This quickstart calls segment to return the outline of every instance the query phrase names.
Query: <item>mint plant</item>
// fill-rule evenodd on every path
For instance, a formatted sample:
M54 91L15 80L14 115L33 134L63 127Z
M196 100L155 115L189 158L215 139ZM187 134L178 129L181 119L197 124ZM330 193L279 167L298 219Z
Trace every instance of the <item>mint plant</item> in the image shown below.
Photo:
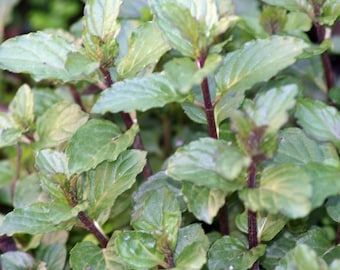
M69 32L50 29L17 36L0 44L0 68L5 72L29 74L36 82L20 85L6 110L0 113L0 145L2 149L0 165L1 203L9 209L1 214L0 229L1 269L75 269L190 269L229 270L260 269L340 269L340 237L340 119L336 80L329 54L333 53L332 40L325 33L334 26L340 15L340 3L336 0L233 1L229 0L151 0L147 1L89 0L85 3L83 18ZM163 136L158 136L160 127L152 121L158 117L163 119ZM157 140L163 142L165 156L155 156L159 147ZM307 34L313 28L317 33L317 42L313 43ZM185 122L178 121L175 115L180 115Z

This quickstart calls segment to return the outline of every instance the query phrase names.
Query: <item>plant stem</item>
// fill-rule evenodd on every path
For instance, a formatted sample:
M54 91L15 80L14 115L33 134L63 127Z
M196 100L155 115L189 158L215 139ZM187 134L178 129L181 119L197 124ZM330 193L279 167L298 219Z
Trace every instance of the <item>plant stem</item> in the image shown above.
M104 77L106 86L109 87L114 83L111 77L109 70L105 68L101 67L100 68L100 69ZM131 118L130 114L123 112L120 113L120 114L124 122L127 129L129 129L133 124L134 123L132 118ZM136 135L133 145L134 149L145 150L140 133ZM149 162L147 161L145 167L144 165L143 172L142 172L144 180L147 180L152 174L152 170Z
M249 249L256 247L258 245L257 230L257 225L256 212L254 212L250 210L248 210L248 235ZM256 164L253 160L248 169L248 188L255 188L256 186ZM259 270L259 263L255 262L251 269L252 270Z
M86 109L81 99L81 97L76 88L73 84L70 84L68 85L72 96L76 104L78 104L82 110L82 111L86 112Z
M321 56L323 66L324 74L326 80L327 88L328 91L335 86L335 81L329 56L329 55L326 50ZM314 18L313 21L313 25L315 29L318 43L320 44L324 41L325 37L325 27L323 26ZM312 1L314 10L315 17L317 17L320 15L321 9L320 11L320 6L316 1Z
M337 228L336 241L336 245L340 244L340 223L339 223Z
M205 77L201 84L201 88L203 96L204 102L204 108L206 116L208 127L209 136L214 139L218 139L218 136L216 124L214 112L214 107L211 98L209 86L207 77ZM219 231L224 235L229 235L228 212L228 207L226 201L225 204L221 210L220 210L218 215L219 219ZM196 63L199 69L203 69L207 56L207 51L206 53L202 53L198 59L196 59Z
M88 231L90 231L97 239L100 243L102 247L102 248L106 248L107 244L108 244L108 240L105 235L103 235L95 225L93 221L87 217L85 213L82 211L81 210L78 214L78 217Z
M11 251L16 251L17 249L16 244L13 238L8 236L4 234L0 236L0 250L4 253Z

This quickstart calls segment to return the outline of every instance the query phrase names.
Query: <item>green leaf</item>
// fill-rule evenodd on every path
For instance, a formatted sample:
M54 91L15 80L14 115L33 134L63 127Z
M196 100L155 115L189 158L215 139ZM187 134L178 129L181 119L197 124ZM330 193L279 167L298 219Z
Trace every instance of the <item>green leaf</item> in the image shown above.
M182 102L181 105L186 115L193 121L197 123L203 124L207 124L206 115L204 109L200 106L196 105L192 103L186 102Z
M138 131L138 125L134 125L122 135L118 126L107 120L93 119L77 130L77 131L72 137L66 150L66 153L69 158L69 169L71 174L84 172L94 168L100 163L106 160L109 161L114 161L119 155L122 152L133 143L135 136Z
M0 188L4 187L12 183L12 180L14 176L15 170L14 168L8 160L2 160L4 161L0 161L0 176L1 174L0 181Z
M166 63L164 67L165 72L173 82L176 87L180 93L185 94L189 93L193 86L198 85L207 77L215 71L221 61L221 56L214 54L209 54L202 69L199 69L194 61L189 58L176 58Z
M11 251L5 253L1 255L0 260L1 258L1 265L2 269L20 270L33 269L36 267L36 262L32 256L27 253L19 251Z
M273 269L277 266L279 261L291 250L295 247L296 243L296 238L291 234L287 232L283 232L282 234L279 234L275 241L272 241L271 244L267 247L265 255L261 261L261 266L263 266L265 270L266 269Z
M117 65L117 72L121 78L132 78L136 76L145 69L149 67L153 68L163 54L170 49L169 45L164 38L162 33L155 23L152 22L144 24L135 31L130 38L128 47L129 47L128 54L121 58Z
M14 121L8 114L2 113L0 111L0 148L8 146L15 145L19 140L22 134L20 130L16 127Z
M288 110L292 108L295 104L295 98L298 93L297 85L291 84L280 87L271 89L263 93L256 95L256 96L253 102L248 102L245 109L246 113L255 124L256 127L267 126L266 131L270 133L278 131L282 125L286 123L288 119Z
M13 200L13 206L16 208L23 208L28 206L42 199L44 195L47 195L43 193L42 194L41 184L38 176L35 172L17 182L15 189Z
M90 35L95 36L103 40L110 36L113 38L118 34L119 29L119 25L117 19L122 0L90 0L86 3L84 12L85 14L84 21L85 19L85 25L87 30Z
M212 270L236 269L235 270L241 269L249 269L265 252L265 245L260 244L256 247L249 250L247 245L236 237L226 236L214 242L214 244L211 247L208 254L208 269Z
M243 168L249 165L250 160L246 157L234 146L228 146L227 142L210 138L203 138L199 140L192 142L177 150L176 152L169 160L166 174L175 179L181 181L188 181L199 186L204 186L213 189L218 189L226 191L234 191L242 187L244 183L234 180L241 172Z
M214 108L214 112L216 120L218 124L222 122L224 120L230 117L239 107L242 103L245 97L245 91L241 90L233 90L229 91L220 98L216 104Z
M205 50L213 40L214 28L218 22L218 16L215 1L197 0L189 2L187 1L180 1L174 2L170 0L164 0L160 1L152 0L150 2L151 8L156 17L156 21L173 47L184 55L194 58L199 57L201 51Z
M90 75L94 73L99 67L99 63L88 58L84 55L78 52L72 52L67 55L67 60L65 64L65 67L71 76L80 80L80 79L90 81L94 81L92 77Z
M310 199L313 192L309 177L305 170L293 164L284 164L276 166L268 167L262 173L259 187L254 189L247 189L240 191L240 197L244 202L246 207L254 211L265 210L272 214L281 213L290 218L297 218L306 216L311 211L311 204Z
M178 231L181 223L181 214L178 202L173 194L165 187L162 188L139 198L136 202L132 216L131 223L135 230L141 230L153 234L156 239L165 239L167 244L164 245L169 245L171 249L174 249L176 244Z
M301 11L306 13L312 18L314 18L314 9L312 3L308 0L283 0L285 1L279 0L264 0L265 3L269 3L268 4L277 6L282 7L290 11Z
M276 164L289 163L293 163L299 165L305 165L310 162L314 162L326 164L331 165L339 165L340 163L339 157L333 145L329 143L320 143L313 140L306 136L304 132L300 129L296 128L288 128L281 131L279 135L279 142L277 150L272 162Z
M322 8L322 12L321 16L318 17L318 21L322 24L324 24L330 26L334 25L337 20L339 19L340 15L340 4L338 0L326 0L323 5Z
M296 246L293 250L289 251L283 259L281 259L278 265L274 270L289 270L293 269L302 270L306 269L313 270L327 270L328 268L325 262L320 258L316 255L315 251L306 245L301 244Z
M180 229L178 235L178 239L174 255L176 270L196 270L200 269L206 262L206 254L209 247L209 240L208 238L199 224L192 224L187 226Z
M101 269L110 270L125 270L124 264L120 260L117 255L116 248L115 248L113 240L110 240L106 248L102 249L93 243L85 241L77 243L72 249L70 253L70 264L73 270Z
M336 270L340 268L340 259L335 259L330 265L330 266L329 270Z
M273 36L273 37L266 39L260 39L246 43L243 47L226 55L221 64L221 66L217 72L216 76L216 80L220 94L221 95L231 90L247 90L257 83L269 80L281 70L287 67L295 62L295 58L302 53L304 49L309 46L301 40L290 37Z
M312 187L312 193L311 200L312 208L315 208L321 206L326 198L338 194L340 191L340 185L339 181L340 173L340 167L336 167L323 164L315 163L309 163L305 168L306 172L309 174L310 180Z
M295 31L297 30L306 32L310 30L312 26L312 21L308 15L302 12L289 12L287 15L287 20L284 26L284 30L287 31Z
M329 198L328 199L326 203L326 209L328 214L335 222L339 223L340 221L340 195L336 195Z
M76 51L75 46L63 37L60 35L43 32L37 32L15 37L8 40L1 44L0 49L0 68L8 70L12 72L21 73L28 73L32 75L34 79L38 81L44 79L53 79L65 82L71 81L74 79L78 79L72 76L65 67L68 54Z
M221 190L212 190L208 188L200 186L197 186L189 182L183 182L183 186L182 191L187 202L189 211L194 214L196 218L210 224L212 223L213 219L217 214L219 210L224 204L227 193Z
M69 230L76 222L75 217L77 216L78 212L84 210L84 205L78 205L73 208L64 204L55 202L51 203L38 202L23 208L18 208L6 215L0 227L0 232L1 234L5 233L9 235L16 233L22 233L35 234L44 233L61 230Z
M46 262L46 267L48 267L48 270L63 270L66 260L67 255L67 251L65 245L58 243L56 244L49 245L46 247L41 247L38 251L36 255L36 259L42 261Z
M308 135L320 141L329 141L335 144L340 149L340 113L333 107L327 105L320 101L305 99L298 102L295 116L297 117L299 123L307 134Z
M56 174L64 174L69 179L70 175L68 168L68 158L65 153L57 151L58 150L48 149L44 149L39 151L36 154L35 160L36 164L35 165L39 172L45 175L46 176L52 176Z
M297 239L297 244L302 244L307 245L315 251L318 256L322 256L325 252L327 252L332 245L332 241L324 229L316 227L315 227L302 234L299 235Z
M154 267L161 264L164 268L168 268L164 261L164 256L161 252L157 250L157 244L156 240L151 236L153 235L143 232L134 231L130 232L129 231L118 233L115 243L119 257L126 263L130 265L135 269L142 269Z
M56 91L48 88L33 88L34 102L34 115L41 115L54 104L59 102L63 100L61 96L56 93Z
M25 131L33 124L34 116L34 98L33 93L29 86L25 84L18 89L18 90L13 100L12 101L9 106L9 112L13 118L17 126L18 125L21 129L21 130Z
M96 219L105 211L111 208L119 195L130 188L135 183L136 177L143 169L146 162L146 152L135 150L127 150L119 155L119 157L114 162L104 162L101 164L94 170L88 172L85 184L85 199L90 203L87 212L90 218Z
M141 78L128 79L114 84L108 89L102 93L92 109L92 113L103 113L109 112L116 113L121 111L130 112L136 110L145 111L151 108L157 107L161 107L168 103L175 102L181 102L185 100L187 96L177 92L171 81L163 73L154 73L145 77Z
M274 214L268 214L261 212L257 212L257 238L261 241L270 241L281 231L288 221L288 218L280 214L272 215ZM243 233L248 233L248 215L246 211L236 217L236 225L240 231L245 232Z
M37 148L45 148L57 146L62 143L68 140L79 127L86 123L88 119L88 114L82 112L79 106L75 104L71 103L67 101L63 101L56 104L49 108L42 116L38 118L37 123L37 132L39 136L39 140L36 145Z

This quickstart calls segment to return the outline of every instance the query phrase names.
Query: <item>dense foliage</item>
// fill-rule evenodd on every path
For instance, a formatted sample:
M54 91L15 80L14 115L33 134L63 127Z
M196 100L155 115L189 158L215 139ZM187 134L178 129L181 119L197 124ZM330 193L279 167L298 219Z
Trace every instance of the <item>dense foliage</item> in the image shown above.
M0 199L1 205L0 232L1 268L15 270L24 269L73 270L116 269L236 270L255 269L277 270L304 269L340 269L340 112L340 93L330 55L339 53L339 37L329 35L340 15L340 2L336 0L268 0L259 1L203 0L86 0L84 6L84 16L67 30L51 28L19 35L5 40L0 45L1 92L0 113ZM75 1L57 17L57 1L52 1L48 7L52 15L30 15L32 27L53 26L54 16L62 19L54 26L63 27L76 15L83 3ZM2 0L2 29L17 0ZM5 87L16 89L13 97Z

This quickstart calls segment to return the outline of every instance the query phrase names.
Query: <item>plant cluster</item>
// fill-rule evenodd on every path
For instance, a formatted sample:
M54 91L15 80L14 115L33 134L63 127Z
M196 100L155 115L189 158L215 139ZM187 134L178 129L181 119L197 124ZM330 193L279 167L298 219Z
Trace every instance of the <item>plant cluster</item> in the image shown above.
M0 163L1 204L7 206L0 219L1 269L95 270L164 269L189 270L243 270L340 269L340 158L340 98L329 54L337 50L331 47L335 42L328 33L340 16L340 2L336 0L266 0L260 1L202 0L86 0L83 19L68 31L50 29L17 36L0 44L0 68L6 72L29 74L35 82L21 85L6 110L0 113L0 143L2 159ZM163 129L149 120L153 118L152 114L163 120ZM316 41L312 42L306 32L315 29ZM184 125L178 117L183 112L186 116Z

